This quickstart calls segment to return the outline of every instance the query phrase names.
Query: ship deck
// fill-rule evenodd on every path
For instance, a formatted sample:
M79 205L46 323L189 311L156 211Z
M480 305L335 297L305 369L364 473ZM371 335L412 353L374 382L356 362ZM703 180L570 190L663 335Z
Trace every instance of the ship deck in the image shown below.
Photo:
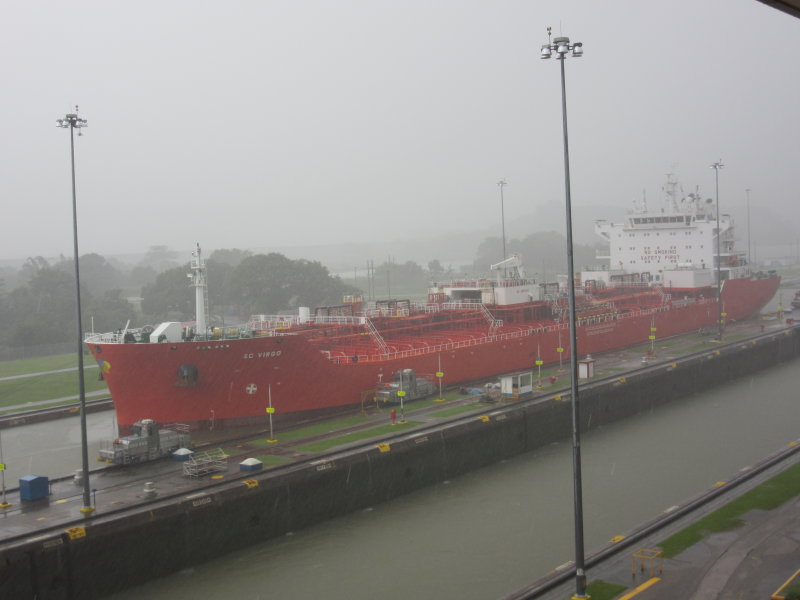
M338 364L384 360L389 356L404 357L445 351L494 341L509 340L531 335L568 330L566 298L558 298L551 302L540 301L502 307L464 306L451 310L425 310L416 314L397 316L379 316L371 320L371 327L355 326L349 323L338 328L327 326L323 331L303 332L329 359ZM582 296L576 309L579 325L594 324L666 309L669 296L653 289L620 289L609 290L601 296Z

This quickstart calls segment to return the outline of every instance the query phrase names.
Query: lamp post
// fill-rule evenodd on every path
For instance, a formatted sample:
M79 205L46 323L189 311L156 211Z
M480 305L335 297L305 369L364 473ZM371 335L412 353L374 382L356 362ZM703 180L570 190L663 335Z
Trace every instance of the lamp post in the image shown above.
M273 428L273 415L275 411L274 407L272 406L271 389L271 384L269 384L268 389L268 397L269 405L266 410L269 417L270 434L270 438L268 439L268 443L274 443L278 441L274 438Z
M4 509L8 508L12 505L7 502L5 483L5 474L6 466L3 458L2 439L0 434L0 481L2 485L2 498L0 501L0 508Z
M717 232L716 241L717 265L717 294L718 316L718 340L721 342L723 338L723 315L721 295L721 237L722 233L721 228L719 206L719 177L718 179L719 170L724 167L721 159L709 167L715 170L716 211Z
M748 268L752 270L751 240L750 233L750 188L746 188L746 198L747 220L747 247L748 245L747 260Z
M551 39L551 28L547 27L549 42L541 47L541 59L550 59L555 52L556 58L560 62L565 184L566 226L568 265L569 328L571 349L570 355L571 377L573 464L574 504L575 560L575 569L576 591L573 599L587 598L586 589L586 576L584 566L584 551L580 444L580 424L579 411L577 345L575 307L575 288L572 231L570 176L569 163L565 70L564 63L570 51L575 58L583 56L582 42L570 43L569 37L558 37Z
M506 180L502 179L496 183L500 187L501 210L501 216L502 238L503 256L503 260L507 259L506 258L506 241L504 221L504 206L503 187L507 185Z
M73 219L74 260L76 289L77 323L77 347L78 363L80 410L83 483L83 506L79 511L85 515L89 515L95 510L91 501L91 490L89 482L88 451L86 418L84 369L83 358L83 342L80 285L78 241L77 212L75 170L74 131L78 128L78 136L82 135L80 129L87 126L87 120L78 117L78 106L76 105L74 113L69 113L62 119L57 119L57 128L69 128L70 134L72 197Z

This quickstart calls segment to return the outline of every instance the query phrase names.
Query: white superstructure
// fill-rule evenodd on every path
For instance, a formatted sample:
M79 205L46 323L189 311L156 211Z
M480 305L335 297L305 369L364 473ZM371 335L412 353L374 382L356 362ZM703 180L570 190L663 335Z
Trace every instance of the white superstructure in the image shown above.
M617 223L601 220L595 222L595 232L609 244L609 255L597 257L608 261L607 270L582 272L582 281L592 280L610 285L615 281L637 281L679 287L699 287L716 283L717 255L717 231L716 208L711 199L703 199L695 192L679 198L677 177L670 174L664 188L665 196L664 207L650 210L644 200L627 215L624 221ZM733 222L729 215L724 214L719 217L721 274L722 280L746 275L748 270L744 254L734 250Z
M435 284L429 291L435 294L443 294L452 302L459 304L470 303L477 303L504 306L527 302L539 298L540 292L534 280L525 278L521 257L516 253L506 259L490 267L492 271L497 271L496 281L485 279L458 281L447 284Z

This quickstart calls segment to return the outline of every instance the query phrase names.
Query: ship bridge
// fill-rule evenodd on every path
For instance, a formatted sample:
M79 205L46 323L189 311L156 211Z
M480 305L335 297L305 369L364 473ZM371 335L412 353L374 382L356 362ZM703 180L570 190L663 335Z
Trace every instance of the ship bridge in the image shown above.
M714 202L696 192L681 196L677 177L668 175L663 206L658 208L648 206L646 199L635 202L633 210L620 222L601 220L595 222L595 231L608 245L608 252L596 257L607 262L606 268L610 271L641 275L643 279L658 283L666 282L670 273L689 270L708 271L715 280L718 266L723 280L733 277L732 270L747 270L745 254L735 250L734 225L730 215L722 214L717 222ZM683 279L684 275L673 275L671 277ZM700 280L706 281L708 276L700 276ZM719 266L717 249L719 243Z

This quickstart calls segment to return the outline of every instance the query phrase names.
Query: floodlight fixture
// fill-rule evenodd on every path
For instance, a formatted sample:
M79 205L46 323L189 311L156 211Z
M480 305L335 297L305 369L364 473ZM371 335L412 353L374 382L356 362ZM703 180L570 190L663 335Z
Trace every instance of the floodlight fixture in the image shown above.
M724 167L721 159L709 166L715 170L716 206L716 251L717 257L716 264L717 286L718 330L718 340L721 342L723 338L724 320L724 315L721 294L722 281L721 280L721 253L720 244L722 232L720 220L719 199L719 170Z
M84 373L82 315L80 285L78 238L75 167L74 132L77 129L80 136L80 129L87 126L87 120L79 117L77 104L74 113L69 113L62 119L56 119L57 127L70 130L71 170L73 222L74 263L76 290L77 324L77 345L80 415L82 462L83 506L79 511L88 517L94 512L89 481L88 450L86 415L86 401Z
M581 57L583 53L582 42L571 43L568 37L557 37L551 40L551 28L547 27L548 43L542 46L541 53L542 58L549 58L554 51L560 62L563 134L565 189L568 287L571 383L574 509L575 563L576 592L572 599L588 598L586 593L587 581L585 569L583 523L580 430L581 425L579 404L576 317L575 284L573 249L569 160L565 74L564 62L569 52L575 57Z

